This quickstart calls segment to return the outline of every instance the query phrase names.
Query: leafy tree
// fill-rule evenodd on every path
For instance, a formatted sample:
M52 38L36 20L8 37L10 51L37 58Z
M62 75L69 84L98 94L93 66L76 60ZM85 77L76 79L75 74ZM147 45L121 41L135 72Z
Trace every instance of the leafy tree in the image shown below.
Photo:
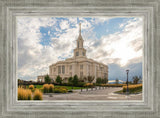
M107 84L108 83L108 79L106 78L104 78L104 84Z
M116 78L115 83L118 84L119 84L119 82L118 78Z
M134 84L138 84L138 83L141 78L140 76L138 77L139 76L134 76L132 79Z
M104 84L105 83L105 79L101 79L101 84Z
M62 84L62 78L58 75L56 79L56 81L58 84Z
M88 76L87 78L89 83L92 83L93 79L94 81L94 76Z
M51 81L51 80L48 74L45 76L45 83L50 83Z
M101 84L102 83L102 79L99 77L96 79L96 83Z
M73 85L77 85L78 83L78 76L76 75L74 75L73 80Z
M74 78L70 77L69 76L68 83L71 83L72 85L73 80L73 79Z

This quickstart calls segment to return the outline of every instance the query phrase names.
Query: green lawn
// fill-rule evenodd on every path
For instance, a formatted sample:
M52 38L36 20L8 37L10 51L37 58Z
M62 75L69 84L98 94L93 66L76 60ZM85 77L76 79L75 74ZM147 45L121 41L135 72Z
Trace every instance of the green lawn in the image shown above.
M65 87L69 90L71 90L72 88L72 86L63 86L55 85L55 87ZM43 87L43 85L35 85L33 86L39 89ZM73 86L73 90L80 89L82 88L80 87L74 87ZM27 84L26 88L30 87L28 86ZM83 86L83 88L84 88L84 87Z

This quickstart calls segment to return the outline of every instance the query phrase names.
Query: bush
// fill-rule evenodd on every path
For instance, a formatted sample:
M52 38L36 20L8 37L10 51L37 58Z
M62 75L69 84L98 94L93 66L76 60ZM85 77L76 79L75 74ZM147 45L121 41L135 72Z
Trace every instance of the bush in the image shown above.
M53 84L49 84L49 92L52 93L54 88L54 85Z
M94 86L93 83L87 83L83 86L88 87L93 87Z
M32 98L32 93L30 89L18 88L18 100L31 100Z
M34 89L34 85L29 85L29 89L33 90Z
M49 85L48 84L44 84L43 87L43 92L45 93L49 93Z
M141 90L142 88L142 84L137 84L135 85L130 85L128 86L129 92L134 92L138 90ZM123 86L123 92L126 92L127 90L127 86L125 86L127 85Z
M68 91L69 90L65 87L55 87L54 89L54 93L67 93Z
M45 93L49 93L53 92L54 86L53 84L44 84L43 87L43 92Z
M83 82L77 82L79 83L75 86L80 87L82 87L86 84Z
M33 100L42 100L42 96L43 96L41 91L38 89L36 89L34 93Z
M122 87L126 85L127 84L102 84L99 86L110 87Z

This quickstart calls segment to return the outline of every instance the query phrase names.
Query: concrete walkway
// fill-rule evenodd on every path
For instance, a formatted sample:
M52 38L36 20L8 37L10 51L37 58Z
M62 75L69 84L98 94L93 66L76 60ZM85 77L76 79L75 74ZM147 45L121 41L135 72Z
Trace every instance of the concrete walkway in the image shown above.
M47 95L49 94L44 94L43 96L43 100L142 100L142 93L138 94L135 94L125 95L113 93L122 89L121 87L109 87L102 89L103 88L99 89L98 87L96 91L95 88L93 90L89 89L88 90L88 91L85 89L84 88L81 93L81 90L74 90L74 92L72 93L60 94L62 93L54 93L50 94L53 96Z

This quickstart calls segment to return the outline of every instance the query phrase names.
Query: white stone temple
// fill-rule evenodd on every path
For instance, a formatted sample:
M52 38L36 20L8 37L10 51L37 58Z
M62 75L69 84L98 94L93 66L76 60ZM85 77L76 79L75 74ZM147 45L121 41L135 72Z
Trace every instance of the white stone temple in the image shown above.
M77 46L74 50L74 56L63 61L59 61L49 66L49 77L55 81L58 75L62 77L62 79L72 77L77 74L78 78L83 79L85 77L90 76L94 76L93 84L94 83L96 82L96 78L100 77L100 78L104 79L105 77L108 81L108 66L102 63L96 61L92 59L87 58L86 53L86 49L84 49L83 45L84 41L81 34L81 24L79 24L79 35L77 41ZM45 75L38 76L38 81L42 82L46 81L44 79Z

